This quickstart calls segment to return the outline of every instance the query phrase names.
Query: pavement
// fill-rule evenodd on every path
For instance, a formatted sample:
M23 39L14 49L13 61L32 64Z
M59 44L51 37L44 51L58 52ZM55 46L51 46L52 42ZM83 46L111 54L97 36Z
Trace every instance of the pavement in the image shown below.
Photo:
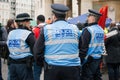
M7 65L7 61L6 60L4 64L3 58L1 62L2 62L2 75L4 80L7 80L8 69ZM106 72L102 74L102 79L104 80L108 80L108 76ZM41 79L39 80L44 80L43 77L43 73L42 71Z
M7 79L8 67L7 66L7 62L6 60L4 64L3 58L1 62L2 62L2 76L4 80L8 80Z

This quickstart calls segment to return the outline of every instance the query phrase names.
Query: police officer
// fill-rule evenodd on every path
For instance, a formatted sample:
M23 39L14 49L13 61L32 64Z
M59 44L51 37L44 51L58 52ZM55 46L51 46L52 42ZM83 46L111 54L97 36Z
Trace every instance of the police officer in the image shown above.
M41 61L42 61L44 57L45 62L44 69L44 79L47 80L80 80L80 68L81 62L79 56L79 52L78 45L79 41L80 33L76 25L68 24L65 19L66 15L66 13L69 9L68 7L62 4L52 4L51 6L53 14L53 23L46 26L45 26L41 32L41 34L34 46L34 50L35 56L37 63L37 64L41 65Z
M100 66L101 59L104 47L104 32L102 28L97 24L99 23L97 23L101 15L101 14L94 10L89 9L89 13L87 21L88 23L88 25L83 31L80 38L80 55L82 62L82 77L81 75L82 80L101 80L100 68L99 64Z
M28 13L20 13L22 14L18 14L15 20L17 24L18 28L18 29L13 30L9 33L7 43L10 53L9 56L9 62L10 76L10 80L33 80L32 64L33 51L32 51L34 43L35 43L35 39L33 33L30 33L32 32L28 30L28 28L30 25L30 20L32 20L29 15Z

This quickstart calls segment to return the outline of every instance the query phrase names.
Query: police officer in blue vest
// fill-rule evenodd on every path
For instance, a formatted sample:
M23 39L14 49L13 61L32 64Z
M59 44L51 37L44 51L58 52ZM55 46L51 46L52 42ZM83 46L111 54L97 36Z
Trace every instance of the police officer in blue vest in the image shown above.
M35 42L34 34L30 31L29 31L28 27L30 26L30 20L32 20L29 15L28 13L20 13L22 14L18 14L15 20L17 24L18 28L18 29L13 30L9 33L7 43L10 53L9 56L9 62L10 76L10 80L33 80L32 62L33 56L33 46Z
M104 32L102 28L98 25L98 21L101 15L100 13L94 10L89 9L89 13L87 21L88 25L86 28L84 28L80 38L80 55L82 63L82 77L81 75L82 80L102 80L101 78L100 69L100 65L99 67L101 60L102 54L104 50Z
M80 33L76 25L70 24L65 20L66 14L66 13L69 9L68 7L62 4L52 4L51 6L53 14L52 17L54 22L51 24L47 25L42 29L41 34L34 46L34 52L36 61L38 65L41 65L44 57L45 66L44 64L44 79L47 80L80 80L80 67L81 63L79 55L79 48L78 50L79 43Z

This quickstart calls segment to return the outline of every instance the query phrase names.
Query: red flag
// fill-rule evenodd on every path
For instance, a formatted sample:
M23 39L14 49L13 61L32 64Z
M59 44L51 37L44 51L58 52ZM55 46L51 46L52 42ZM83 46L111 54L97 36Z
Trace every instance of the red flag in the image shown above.
M102 15L99 20L98 23L103 29L105 28L105 24L107 16L108 10L108 6L105 6L101 8L100 9L99 11Z

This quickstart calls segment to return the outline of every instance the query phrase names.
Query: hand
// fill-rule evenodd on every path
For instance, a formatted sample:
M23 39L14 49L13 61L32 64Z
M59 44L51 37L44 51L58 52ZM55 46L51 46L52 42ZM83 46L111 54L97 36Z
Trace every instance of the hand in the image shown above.
M93 61L93 57L92 56L88 56L87 63L91 63Z
M42 66L40 67L44 66L44 59L39 57L39 59L38 57L36 63L38 66Z

